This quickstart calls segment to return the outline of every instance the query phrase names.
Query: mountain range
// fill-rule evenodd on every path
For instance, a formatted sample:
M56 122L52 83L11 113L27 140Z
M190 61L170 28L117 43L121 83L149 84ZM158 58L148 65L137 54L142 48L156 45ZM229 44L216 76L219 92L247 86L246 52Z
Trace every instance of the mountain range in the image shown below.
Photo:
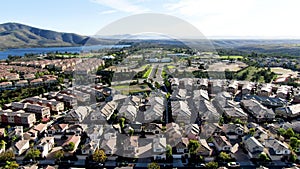
M57 32L49 30L41 29L22 24L16 23L5 23L0 25L0 49L17 48L40 47L54 47L58 46L62 47L67 46L78 46L86 44L87 42L90 44L95 44L108 43L110 42L104 39L93 38L72 33Z
M183 44L181 41L163 38L159 39L156 37L152 39L146 36L141 38L139 36L123 34L125 35L99 36L87 36L70 33L59 32L37 28L19 23L5 23L0 25L0 50L3 50L13 48L47 47L60 47L71 46L94 45L102 45L125 44L132 44L136 43L153 44L175 45L179 46ZM300 39L210 39L208 42L188 40L186 44L192 44L198 46L204 46L210 43L217 49L234 49L239 51L248 52L254 51L260 53L288 54L290 55L299 56L300 46Z

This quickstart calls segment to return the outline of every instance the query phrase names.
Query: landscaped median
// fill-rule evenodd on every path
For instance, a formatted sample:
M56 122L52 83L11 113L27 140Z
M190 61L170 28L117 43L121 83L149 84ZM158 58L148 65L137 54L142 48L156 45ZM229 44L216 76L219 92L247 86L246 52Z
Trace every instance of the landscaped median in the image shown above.
M144 79L148 78L152 71L153 67L151 66L150 65L147 69L147 71L143 74L142 78L146 78Z

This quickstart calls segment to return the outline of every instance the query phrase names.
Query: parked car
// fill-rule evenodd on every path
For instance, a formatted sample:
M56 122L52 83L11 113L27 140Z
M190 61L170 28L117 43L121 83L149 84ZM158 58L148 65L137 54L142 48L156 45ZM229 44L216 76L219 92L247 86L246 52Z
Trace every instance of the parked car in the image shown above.
M230 162L226 164L228 165L227 166L231 168L240 167L240 163L236 162Z

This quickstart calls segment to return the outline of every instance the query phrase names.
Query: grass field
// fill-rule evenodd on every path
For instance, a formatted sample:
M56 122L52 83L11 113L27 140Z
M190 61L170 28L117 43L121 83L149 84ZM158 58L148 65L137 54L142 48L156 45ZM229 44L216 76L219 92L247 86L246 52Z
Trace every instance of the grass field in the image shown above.
M143 92L149 91L151 90L148 85L144 84L140 85L122 85L112 86L112 88L114 88L116 90L121 92L122 94L127 95L130 93L134 93Z
M245 57L241 56L235 56L231 55L233 56L220 56L221 59L242 59Z
M143 78L148 78L149 76L152 71L153 67L151 66L145 73L142 77Z
M174 69L176 67L173 65L168 65L167 68L170 69Z

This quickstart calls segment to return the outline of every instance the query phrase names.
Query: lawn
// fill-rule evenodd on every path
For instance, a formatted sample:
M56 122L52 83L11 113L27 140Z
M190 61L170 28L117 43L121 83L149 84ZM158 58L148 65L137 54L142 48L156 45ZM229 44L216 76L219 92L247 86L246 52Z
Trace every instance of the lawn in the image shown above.
M233 55L229 56L220 56L221 59L243 59L243 56L238 56Z
M173 65L168 65L167 68L170 69L174 69L176 67Z
M153 67L152 66L149 68L148 69L142 77L143 78L148 78L150 74L152 71Z
M142 92L150 91L151 90L147 84L143 84L141 85L122 85L112 86L112 88L114 88L116 90L120 91L122 94L127 95L131 93L135 93Z

